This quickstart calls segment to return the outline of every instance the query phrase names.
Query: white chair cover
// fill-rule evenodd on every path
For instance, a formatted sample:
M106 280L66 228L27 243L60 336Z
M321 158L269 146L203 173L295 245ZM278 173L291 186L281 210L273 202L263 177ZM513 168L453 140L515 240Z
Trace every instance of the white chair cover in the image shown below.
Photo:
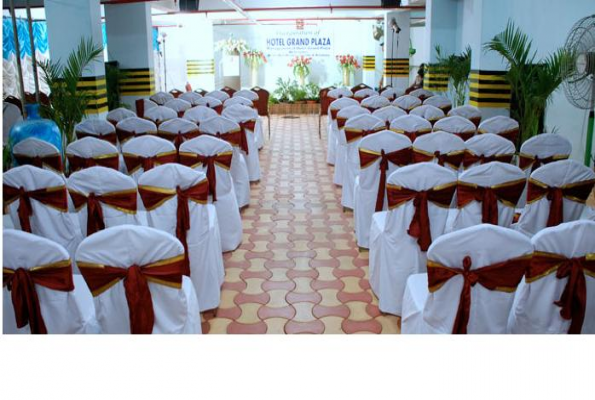
M149 99L158 105L162 106L169 101L175 98L174 97L171 93L169 93L160 91L152 95ZM147 109L148 108L145 108L145 113Z
M232 98L240 97L245 98L251 101L252 102L259 100L259 96L258 95L255 91L246 89L242 89L242 90L237 91L233 94Z
M178 118L174 118L160 124L158 128L158 136L171 141L178 146L185 140L195 137L199 135L199 130L197 125L186 119Z
M557 134L549 133L542 133L529 139L521 145L519 157L519 167L525 171L526 177L529 178L530 174L541 165L564 159L568 159L572 152L572 146L569 140ZM526 188L517 207L522 208L526 205Z
M223 102L223 107L226 108L235 104L239 104L253 108L254 106L253 102L245 97L241 96L235 96L228 99Z
M360 161L360 169L355 181L354 190L354 216L356 237L358 246L364 248L369 248L369 236L372 217L375 211L379 188L380 178L380 166L381 158L379 157L376 161L363 167ZM388 130L384 130L377 133L373 134L361 139L357 150L380 155L382 151L386 154L411 147L411 142L406 136L398 134ZM386 178L400 166L388 161L388 168L386 172ZM387 206L387 198L385 193L383 208L384 211Z
M434 96L434 93L430 91L420 88L421 89L417 89L410 92L409 95L419 98L422 102L426 99Z
M148 99L143 99L143 112L147 112L146 111L156 107L159 105L155 101ZM164 103L167 101L166 99Z
M206 106L196 106L186 111L183 118L188 120L200 126L201 122L207 119L218 116L218 113L214 110L205 105Z
M119 145L122 146L128 140L131 138L148 134L157 134L157 127L155 123L146 119L142 118L134 117L130 117L119 122L116 126L116 130L118 137Z
M258 151L258 145L256 136L256 132L257 127L255 127L255 131L253 131L246 129L249 153L245 155L246 162L248 169L249 178L251 182L260 180L261 175ZM259 118L257 111L252 108L239 104L235 104L224 109L222 115L224 117L234 121L239 124L250 121L258 122Z
M91 294L85 282L80 275L73 275L74 291L64 291L54 290L39 284L35 284L35 291L39 300L41 315L48 334L70 334L99 333L99 328L95 315L95 311ZM68 252L60 245L48 239L30 233L8 229L3 231L3 267L14 271L21 269L31 271L38 267L46 266L57 263L56 267L72 267L72 261ZM8 290L8 286L3 286L3 334L31 334L31 327L29 323L21 328L17 327L11 296L12 292Z
M201 98L203 96L198 93L190 91L191 92L185 92L181 94L178 98L184 100L188 102L193 106L196 106L195 101Z
M70 165L70 171L74 173L75 169L71 157L79 157L89 160L89 166L102 165L110 168L113 164L114 169L121 171L125 170L123 166L123 161L117 147L110 143L104 140L98 139L94 137L85 137L85 138L77 140L69 144L66 149L66 156ZM101 164L103 160L108 164ZM82 168L86 168L83 164Z
M505 159L510 158L510 163L515 153L515 145L509 140L501 136L491 133L487 133L485 134L477 135L469 139L465 143L467 153L477 156L492 157L502 158L498 161L506 162L502 160ZM479 161L472 164L467 164L465 168L468 168L479 164Z
M234 145L231 169L231 174L238 205L241 208L248 205L250 201L250 185L248 171L245 156L238 146ZM218 115L201 122L200 129L201 134L205 134L213 136L216 136L240 130L239 124L227 118ZM220 138L225 139L225 135Z
M418 98L414 96L408 95L404 95L395 99L392 103L392 104L397 106L399 107L408 113L413 109L418 106L422 105L422 101Z
M115 127L111 123L106 120L102 119L94 119L90 118L86 119L75 126L75 133L79 139L85 136L95 136L99 138L108 135L115 133Z
M219 90L214 90L209 92L204 96L207 97L211 97L216 99L220 101L220 102L224 102L226 100L230 98L230 97L226 92Z
M365 98L361 102L361 106L368 109L372 112L379 109L383 107L390 106L390 101L386 98L382 96L376 95L372 95Z
M525 178L524 173L517 167L513 165L496 161L492 161L482 165L478 165L465 171L459 175L459 184L471 186L478 186L486 188L496 188L510 185L512 186L520 182L524 182ZM457 230L482 223L482 203L477 201L472 201L463 207L457 210L453 225L453 230ZM508 227L512 224L516 203L512 204L497 197L498 219L498 225Z
M399 117L407 115L405 111L398 107L391 105L389 105L376 110L371 114L385 121L387 129L390 128L390 125L393 120Z
M410 114L413 115L419 116L429 121L432 125L440 119L445 117L444 112L439 108L428 104L424 104L411 110Z
M595 182L595 172L582 164L572 160L559 160L545 165L537 169L530 175L529 182L534 182L539 186L546 186L552 188L566 188L584 184L591 185L591 190ZM542 229L547 227L548 220L550 213L550 208L551 200L546 195L531 201L527 199L527 203L520 217L518 223L513 227L528 236L532 236ZM562 222L569 222L579 219L586 204L570 194L563 194L562 203Z
M335 150L335 165L333 181L336 185L342 186L345 173L347 160L346 145L344 134L342 134L343 129L346 122L349 118L364 114L371 114L369 110L362 107L358 104L339 108L330 108L331 116L334 112L336 116L336 120L335 122L337 127L336 134L336 138L337 144ZM350 100L357 101L352 99L338 99L343 101L343 103ZM335 103L334 101L331 106Z
M187 232L188 255L190 264L190 277L193 283L197 294L201 312L215 308L220 304L220 289L224 279L224 272L219 225L215 208L212 204L201 204L188 199L190 218L190 228ZM205 174L179 164L166 164L155 168L143 174L139 179L139 187L151 187L175 191L177 187L183 190L198 184L207 179ZM178 199L177 194L152 209L147 209L147 217L149 226L159 229L175 236L177 223L177 207Z
M505 137L510 140L517 136L519 131L519 123L512 118L505 116L501 116L492 117L481 122L478 128L478 133L492 133L500 135Z
M179 98L175 98L175 99L170 100L164 104L164 108L165 107L169 108L175 111L180 119L184 114L184 112L192 107L191 103L185 100Z
M214 97L208 95L196 100L195 101L195 106L206 106L211 108L214 109L218 107L222 107L222 101L221 101ZM224 93L225 95L225 92L221 92Z
M163 106L159 106L149 110L145 110L144 114L144 118L149 120L153 122L158 126L165 121L177 118L178 115L177 112L168 107Z
M469 120L474 123L475 126L478 127L481 121L482 116L481 115L481 111L476 107L468 105L464 105L462 106L456 107L452 109L448 112L448 116L460 116Z
M376 91L372 89L366 88L364 88L356 91L353 96L356 99L361 100L372 96L376 96L380 94Z
M358 147L362 138L369 134L365 132L377 132L385 129L385 122L382 120L369 114L364 114L350 117L347 121L343 130L340 131L340 145L345 147L345 159L343 179L341 203L344 207L354 209L354 197L355 183L360 171L360 161ZM365 131L364 134L353 140L348 140L346 135L348 130ZM341 168L341 164L337 163L336 168Z
M71 174L67 181L67 187L70 192L76 192L88 198L90 194L99 195L103 195L115 193L128 193L132 192L137 193L137 186L134 180L130 177L122 173L109 168L97 166L81 170ZM140 200L137 199L136 210L128 210L111 206L104 203L100 202L105 228L126 224L141 225L146 225L146 219L142 212L138 212ZM78 218L81 234L85 237L87 236L88 222L88 211L87 204L84 204L77 209L73 206L73 211Z
M513 259L530 257L533 250L531 243L526 237L513 230L489 224L482 224L442 236L432 244L427 254L428 264L433 263L457 269L463 269L465 257L469 257L471 264L470 271ZM403 334L416 333L452 333L464 283L462 274L455 275L431 293L429 291L427 274L420 274L409 277L403 300L401 330ZM506 333L508 317L513 304L515 288L505 288L498 290L490 290L483 286L480 282L470 287L470 311L466 329L468 334L501 334Z
M423 103L425 105L432 105L436 107L441 109L444 113L447 113L452 107L452 103L450 99L449 99L445 96L439 95L435 95L424 100Z
M338 143L338 130L339 130L336 119L333 115L343 108L360 104L357 101L347 96L338 98L330 103L329 107L328 130L327 128L328 136L327 159L328 164L334 165L336 160L336 155ZM340 89L333 89L326 95L330 97L330 93ZM341 95L340 92L336 92L337 97Z
M12 151L15 158L17 158L18 162L20 157L24 157L27 159L34 159L38 156L42 168L61 174L63 168L59 170L55 169L55 165L53 166L45 162L44 161L44 157L51 157L51 159L55 160L59 157L61 161L60 151L52 144L46 141L33 137L29 137L19 142L13 146Z
M416 153L421 154L424 159L427 157L432 157L431 161L435 163L440 163L439 160L436 156L444 155L453 157L453 159L458 159L459 164L450 162L446 159L443 163L443 166L447 167L458 173L460 168L465 147L465 142L458 136L442 131L438 131L417 137L413 143L413 156L415 161Z
M184 255L183 245L173 236L152 228L141 226L124 225L99 232L85 239L77 250L76 262L84 266L102 265L127 269L133 266L145 266ZM201 334L200 307L191 279L183 275L181 287L177 287L147 279L147 284L151 295L154 317L153 334L175 333L180 334ZM97 318L103 333L114 334L131 334L130 310L126 295L124 278L106 289L95 293L94 300Z
M353 93L349 88L345 87L338 87L340 88L331 89L327 94L327 96L333 99L337 99L341 98L346 97L350 98L353 97Z
M390 130L403 135L407 136L410 140L414 141L417 137L432 132L432 124L427 120L419 116L410 114L395 119L391 122L390 126Z
M566 319L561 316L562 307L554 304L560 300L567 284L572 291L578 288L578 283L570 282L570 275L558 278L556 273L562 269L568 267L568 262L562 263L563 259L567 260L586 257L589 262L595 255L595 221L579 220L540 230L531 240L535 251L534 257L544 256L552 262L547 263L557 267L543 273L529 271L516 292L515 303L509 319L509 332L527 334L560 334L569 332L571 325L572 319ZM584 334L595 334L595 278L592 271L585 269L577 273L584 276L586 291L585 306L585 316L580 332ZM578 327L580 323L576 322Z
M384 97L385 97L391 101L393 101L397 98L402 96L405 95L405 91L401 89L397 88L388 87L381 91L380 95Z
M126 163L126 159L130 157L132 160L136 157L146 158L155 157L154 165L157 166L161 164L162 158L172 155L177 156L177 151L175 145L171 142L162 138L150 135L130 139L122 147L122 153L124 158L127 175L130 175L137 183L139 178L145 171L142 161L137 167L129 167Z
M230 171L225 164L219 163L215 159L216 191L216 201L212 202L216 210L219 223L221 238L221 246L223 252L235 250L242 243L242 223L236 196ZM181 157L185 154L198 154L202 156L213 156L231 154L233 159L233 148L229 143L218 138L206 135L203 135L199 137L188 141L181 145L180 150ZM196 170L207 174L207 166L197 161L191 167ZM211 202L213 200L212 193L210 195Z
M113 110L109 111L106 117L107 120L115 126L121 121L128 118L135 117L136 117L136 114L132 111L128 109L123 107L120 107Z
M72 255L83 238L77 217L72 214L68 214L68 209L58 209L42 203L34 199L30 199L32 214L29 220L33 234L49 239L61 245ZM23 187L27 192L47 188L67 187L65 177L47 170L26 165L11 169L3 174L3 185L18 188ZM9 203L5 195L4 200L4 209L10 217L13 227L22 231L18 211L20 204L20 199Z
M370 249L369 260L370 282L372 289L379 299L379 309L385 312L401 316L402 301L408 275L425 272L426 253L421 251L417 238L410 236L408 231L416 209L412 200L385 211L374 213L372 220L370 234ZM389 176L386 184L418 191L424 191L456 184L456 176L454 172L448 169L432 163L421 163L399 168ZM436 240L444 233L448 213L448 209L428 201L428 215L430 223L431 239Z
M449 116L439 120L434 124L433 129L435 131L443 131L458 135L460 137L464 140L467 140L476 134L476 126L469 120L463 117L459 116Z

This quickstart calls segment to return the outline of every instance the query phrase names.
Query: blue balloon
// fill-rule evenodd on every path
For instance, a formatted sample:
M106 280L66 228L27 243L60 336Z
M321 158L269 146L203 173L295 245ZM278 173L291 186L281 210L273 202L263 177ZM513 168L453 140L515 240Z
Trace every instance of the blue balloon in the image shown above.
M45 141L53 145L62 153L62 136L58 127L54 121L47 119L43 119L39 114L39 104L26 104L27 115L27 119L17 123L11 128L9 136L9 141L12 153L12 147L25 139L32 137Z

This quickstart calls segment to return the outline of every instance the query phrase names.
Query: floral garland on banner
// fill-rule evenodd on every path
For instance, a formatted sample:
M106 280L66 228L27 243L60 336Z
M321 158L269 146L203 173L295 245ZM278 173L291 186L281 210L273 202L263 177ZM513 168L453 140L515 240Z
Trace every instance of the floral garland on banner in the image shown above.
M344 55L337 55L336 58L339 64L339 66L343 73L343 85L348 86L350 85L350 78L351 74L361 67L357 60L355 56L348 54Z
M299 79L301 87L305 85L305 79L310 73L310 65L312 61L312 57L296 56L288 63L288 67L293 68L293 74Z
M225 51L226 54L231 55L238 55L248 50L247 44L245 40L241 39L235 39L233 37L223 40L218 41L216 44L216 51Z

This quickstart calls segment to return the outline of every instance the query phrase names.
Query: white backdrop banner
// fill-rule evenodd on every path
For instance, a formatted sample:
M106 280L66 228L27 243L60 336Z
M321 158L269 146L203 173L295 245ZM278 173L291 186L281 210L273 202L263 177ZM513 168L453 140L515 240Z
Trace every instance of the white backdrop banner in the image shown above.
M282 56L289 56L302 55L310 57L328 57L333 56L333 47L334 41L332 29L326 29L318 27L309 29L306 27L302 30L287 26L288 27L270 27L264 35L266 52L271 55Z

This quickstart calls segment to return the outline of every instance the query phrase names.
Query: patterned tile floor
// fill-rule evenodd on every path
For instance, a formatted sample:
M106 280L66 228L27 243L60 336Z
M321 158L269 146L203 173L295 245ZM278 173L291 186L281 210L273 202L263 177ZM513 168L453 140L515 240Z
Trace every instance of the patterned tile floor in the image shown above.
M358 251L353 232L353 216L351 212L344 213L340 204L341 191L332 184L332 167L326 164L326 131L324 127L322 140L318 136L318 115L310 115L297 118L271 117L272 137L260 153L262 180L251 187L251 205L242 212L244 239L240 248L224 255L226 273L221 295L221 304L217 310L203 313L203 333L399 333L400 321L398 317L380 313L368 281L368 253Z

